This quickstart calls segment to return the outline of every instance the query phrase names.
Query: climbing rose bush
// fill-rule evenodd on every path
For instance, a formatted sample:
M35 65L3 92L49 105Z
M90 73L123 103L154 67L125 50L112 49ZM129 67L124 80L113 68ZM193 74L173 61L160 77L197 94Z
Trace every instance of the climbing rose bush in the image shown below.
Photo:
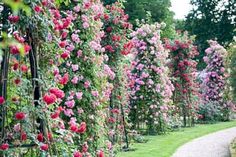
M168 75L169 71L168 67L166 66L167 62L168 52L164 50L164 48L160 39L160 33L161 25L157 23L153 24L141 24L137 30L132 33L132 41L134 45L133 54L132 68L129 73L131 93L131 118L133 122L134 127L136 128L143 123L147 124L147 129L149 133L159 133L164 132L166 128L166 124L170 110L172 92L174 88L172 84Z
M104 35L102 38L102 44L105 49L105 54L107 57L106 63L110 66L115 75L109 81L113 86L110 97L109 108L110 106L110 112L107 120L109 129L108 136L110 140L115 146L124 142L128 143L127 118L129 110L128 102L129 98L127 79L124 68L126 64L127 56L130 52L132 48L132 44L127 37L132 27L132 26L128 21L128 15L124 13L123 6L123 2L117 2L113 4L106 6L106 10L103 16L104 26Z
M6 101L4 97L1 111L5 110L5 115L0 114L5 118L1 119L1 135L3 135L0 140L1 150L4 150L4 154L8 156L17 156L20 154L24 154L24 156L39 156L51 154L58 155L59 151L62 155L60 148L63 144L60 143L60 139L54 140L53 136L58 137L58 133L53 132L50 117L51 112L54 108L54 105L58 104L64 97L64 92L58 89L52 89L49 93L47 91L52 84L52 76L50 72L51 63L47 62L43 59L45 54L52 51L45 51L49 46L52 50L52 45L47 44L51 41L47 38L47 34L56 34L53 30L49 29L50 23L47 15L48 15L49 10L54 8L49 1L32 1L26 5L21 1L8 2L4 6L8 12L7 14L9 17L5 19L8 20L3 26L13 30L7 34L9 34L8 38L4 39L5 43L7 43L7 48L4 49L4 58L9 57L9 68L4 66L4 70L9 69L8 74L9 78L5 78L8 83L6 93L7 97ZM11 11L10 6L7 4L18 6L18 10ZM30 12L30 8L33 8L30 15L27 15L27 8ZM51 58L55 58L55 53L51 53ZM58 108L57 113L63 110L62 108ZM25 151L27 148L32 149L32 151ZM59 150L55 152L55 147ZM47 69L41 66L43 64Z
M63 139L62 143L67 143L66 147L61 149L63 152L65 148L68 154L75 156L101 156L112 148L110 142L103 138L107 132L105 122L108 110L106 103L109 99L112 86L107 82L107 78L113 78L114 74L108 65L103 64L107 57L102 54L105 50L100 43L104 34L101 30L103 25L101 18L104 13L104 8L102 4L99 0L93 1L82 0L80 1L72 1L68 6L61 4L59 9L49 7L50 20L52 21L52 29L55 30L55 34L48 34L49 38L52 38L51 42L55 44L57 55L53 62L53 68L52 72L56 83L55 87L49 88L47 93L44 96L45 103L49 105L52 104L51 111L51 118L53 119L51 122L53 132L58 132L57 139ZM54 105L55 99L58 99Z
M223 96L225 88L226 72L224 60L226 55L227 55L227 51L220 45L215 41L210 40L209 43L210 47L209 48L205 50L206 54L206 57L205 55L204 60L207 65L206 70L205 68L206 74L203 84L204 83L205 90L204 88L204 90L203 97L206 102L213 101L218 101L219 103L223 103Z
M187 116L188 118L188 125L193 125L194 120L196 115L197 103L198 95L199 97L198 90L198 84L196 80L197 78L197 73L196 67L197 63L194 59L198 54L197 47L193 45L193 41L188 36L187 32L181 33L183 32L177 32L176 38L173 40L165 40L165 48L169 50L170 52L170 56L171 60L169 64L172 74L174 87L175 87L173 99L175 105L176 103L176 110L180 116L182 116L184 120L183 122L185 127L187 124Z
M230 113L234 110L235 110L235 105L232 101L230 96L228 92L230 92L227 88L229 84L227 81L229 74L227 70L226 60L227 60L228 53L224 47L219 44L215 41L210 40L208 42L210 46L209 48L205 50L206 54L205 58L204 56L204 60L207 64L207 66L205 69L206 75L203 82L202 86L204 89L203 98L205 102L205 103L216 102L217 102L219 108L223 116L222 115L223 120L228 120L229 118Z
M104 31L105 33L103 37L102 44L104 46L106 54L109 58L108 63L110 65L114 68L115 64L117 64L121 62L124 57L125 56L129 54L132 48L132 44L127 37L128 37L129 34L132 28L132 26L128 21L128 15L124 13L123 7L123 3L121 2L117 2L109 6L108 4L106 7L106 11L103 16L104 26Z
M47 118L49 115L47 107L40 98L41 93L49 84L46 79L44 80L45 73L42 74L43 69L39 70L38 65L42 63L42 60L36 61L37 57L42 51L42 45L47 41L44 33L48 32L46 18L38 12L44 12L44 10L31 10L30 8L38 7L42 5L39 1L32 1L26 5L21 1L4 1L4 10L1 14L4 18L3 26L8 35L4 37L3 41L0 45L3 50L4 59L5 63L4 67L1 67L1 72L5 71L3 76L5 81L1 83L1 89L5 88L3 94L4 96L1 101L1 107L0 120L1 126L0 148L6 156L17 156L20 154L35 156L43 155L45 153L40 150L46 150L47 145L52 142L50 128L47 124ZM39 142L36 138L40 131L45 138ZM22 147L33 147L37 148L30 152L31 153L25 151Z

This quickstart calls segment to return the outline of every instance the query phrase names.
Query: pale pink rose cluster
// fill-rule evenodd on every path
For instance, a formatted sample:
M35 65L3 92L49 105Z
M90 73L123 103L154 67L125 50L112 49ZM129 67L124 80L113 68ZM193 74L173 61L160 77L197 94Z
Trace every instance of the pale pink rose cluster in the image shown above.
M135 46L134 54L134 59L132 62L131 70L127 74L130 80L129 82L129 86L131 89L131 100L135 102L134 109L142 115L148 113L150 118L145 119L147 123L153 122L153 125L157 125L159 124L158 120L161 115L161 119L166 120L168 119L169 106L171 102L172 93L174 89L169 77L169 70L167 66L166 67L167 62L168 52L164 50L162 43L160 39L160 25L156 24L151 25L145 24L131 34L133 38L132 40ZM147 102L149 103L142 103Z

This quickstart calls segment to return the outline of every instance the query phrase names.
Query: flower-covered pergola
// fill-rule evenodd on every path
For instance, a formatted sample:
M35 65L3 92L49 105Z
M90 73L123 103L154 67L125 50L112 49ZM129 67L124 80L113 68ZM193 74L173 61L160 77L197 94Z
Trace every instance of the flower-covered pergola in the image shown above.
M195 112L197 108L198 94L198 84L196 78L197 80L197 68L196 70L197 62L193 59L199 54L197 48L197 47L193 45L193 41L189 37L187 33L188 32L180 33L182 32L177 32L176 38L172 41L168 40L166 40L165 47L170 50L171 61L169 64L169 66L172 72L173 82L175 88L173 96L173 100L176 104L176 109L180 116L183 117L183 125L185 126L189 125L190 126L194 125L194 120L196 116Z
M169 70L166 66L167 62L168 52L164 48L160 39L160 34L161 24L156 23L154 24L146 24L144 23L135 31L132 34L134 46L134 59L132 63L132 68L129 75L130 79L131 95L131 117L133 122L134 128L141 128L145 124L149 133L162 133L166 131L167 125L168 117L171 107L171 100L172 92L174 88L169 78Z

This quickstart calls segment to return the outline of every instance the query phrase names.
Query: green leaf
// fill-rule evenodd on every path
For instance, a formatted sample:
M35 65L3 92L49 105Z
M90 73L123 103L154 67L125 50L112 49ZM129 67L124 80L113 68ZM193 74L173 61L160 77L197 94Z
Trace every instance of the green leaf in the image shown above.
M3 0L4 3L10 6L13 12L13 14L19 14L17 13L21 10L25 11L27 16L30 16L31 15L31 11L30 7L26 5L21 1L15 2L17 1L11 0Z

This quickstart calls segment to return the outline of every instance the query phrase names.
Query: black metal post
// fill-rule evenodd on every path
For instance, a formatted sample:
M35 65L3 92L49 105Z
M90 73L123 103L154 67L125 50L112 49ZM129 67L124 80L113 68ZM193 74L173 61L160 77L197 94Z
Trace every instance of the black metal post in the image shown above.
M0 96L4 97L5 101L7 98L7 82L8 76L9 58L9 53L8 51L4 49L3 52L2 60L1 64L1 68L0 85ZM4 5L1 7L3 7L1 23L2 25L2 29L0 37L0 42L2 42L4 40L2 34L4 32L8 32L7 21L8 18L7 18L10 11L8 7ZM6 113L7 111L4 105L1 105L0 107L1 111L0 116L0 131L1 135L0 135L2 142L5 140L5 125Z
M34 40L32 32L33 32L33 26L34 25L30 24L28 29L27 32L27 39L28 43L31 47L30 51L29 52L30 69L31 71L32 83L34 94L34 103L35 107L38 107L39 105L39 100L41 96L40 91L40 87L38 79L39 79L38 71L37 56L36 47L36 43L34 43ZM44 134L44 135L46 134L44 126L44 120L40 118L38 118L37 121L40 125L39 124L38 130Z

